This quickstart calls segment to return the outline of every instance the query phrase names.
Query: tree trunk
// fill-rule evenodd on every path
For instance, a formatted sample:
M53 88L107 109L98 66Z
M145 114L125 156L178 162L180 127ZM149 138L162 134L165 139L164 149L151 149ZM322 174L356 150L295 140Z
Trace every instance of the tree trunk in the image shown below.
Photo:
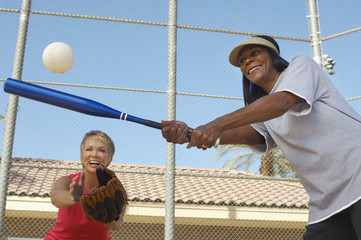
M261 174L267 176L273 176L274 174L274 169L273 165L274 161L274 151L273 150L269 151L261 156L261 165L259 169L260 173Z

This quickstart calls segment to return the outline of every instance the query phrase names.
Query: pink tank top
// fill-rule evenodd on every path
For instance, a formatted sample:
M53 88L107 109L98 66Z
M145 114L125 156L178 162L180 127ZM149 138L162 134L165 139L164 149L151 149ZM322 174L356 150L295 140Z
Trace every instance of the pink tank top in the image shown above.
M45 236L44 240L76 240L80 239L95 240L110 240L110 229L106 228L104 224L100 222L91 221L86 218L81 208L80 202L76 204L65 208L59 208L58 215L54 228ZM79 176L78 183L80 179L80 171L79 173L68 175L72 180L75 176ZM84 193L87 193L85 187L84 188Z

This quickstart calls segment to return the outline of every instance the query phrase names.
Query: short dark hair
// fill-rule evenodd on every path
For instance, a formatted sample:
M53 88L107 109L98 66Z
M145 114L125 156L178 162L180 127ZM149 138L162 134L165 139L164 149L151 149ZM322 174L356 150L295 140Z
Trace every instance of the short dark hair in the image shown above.
M254 84L250 81L243 74L243 88L244 102L246 106L250 104L256 100L268 94L266 91L259 86L255 84ZM275 51L270 48L266 47L265 47L268 51L271 56L274 65L276 69L280 72L282 72L288 67L289 63L278 55ZM277 49L280 53L279 47L276 41L271 37L264 35L258 35L260 36L256 36L264 39L271 42L272 44L276 46Z

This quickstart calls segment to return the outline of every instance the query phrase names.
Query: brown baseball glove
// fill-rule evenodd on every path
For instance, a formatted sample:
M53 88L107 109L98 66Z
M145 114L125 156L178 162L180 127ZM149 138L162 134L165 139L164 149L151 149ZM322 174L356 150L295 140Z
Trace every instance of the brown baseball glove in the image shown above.
M116 176L114 172L102 165L102 166L96 169L96 173L99 184L99 187L88 194L83 194L80 199L80 203L83 211L87 219L94 221L99 221L104 223L108 223L114 220L118 220L121 213L123 207L128 204L127 199L127 194L124 187L120 181Z

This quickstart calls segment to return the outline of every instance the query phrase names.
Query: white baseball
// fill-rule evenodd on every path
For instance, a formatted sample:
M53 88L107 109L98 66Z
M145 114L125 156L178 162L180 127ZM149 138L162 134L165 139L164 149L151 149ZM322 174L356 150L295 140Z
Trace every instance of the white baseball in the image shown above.
M73 51L70 46L69 47L66 43L60 42L55 42L50 44L44 49L42 57L43 61L43 63L48 70L54 73L64 73L70 70L72 67L74 63L74 55Z

